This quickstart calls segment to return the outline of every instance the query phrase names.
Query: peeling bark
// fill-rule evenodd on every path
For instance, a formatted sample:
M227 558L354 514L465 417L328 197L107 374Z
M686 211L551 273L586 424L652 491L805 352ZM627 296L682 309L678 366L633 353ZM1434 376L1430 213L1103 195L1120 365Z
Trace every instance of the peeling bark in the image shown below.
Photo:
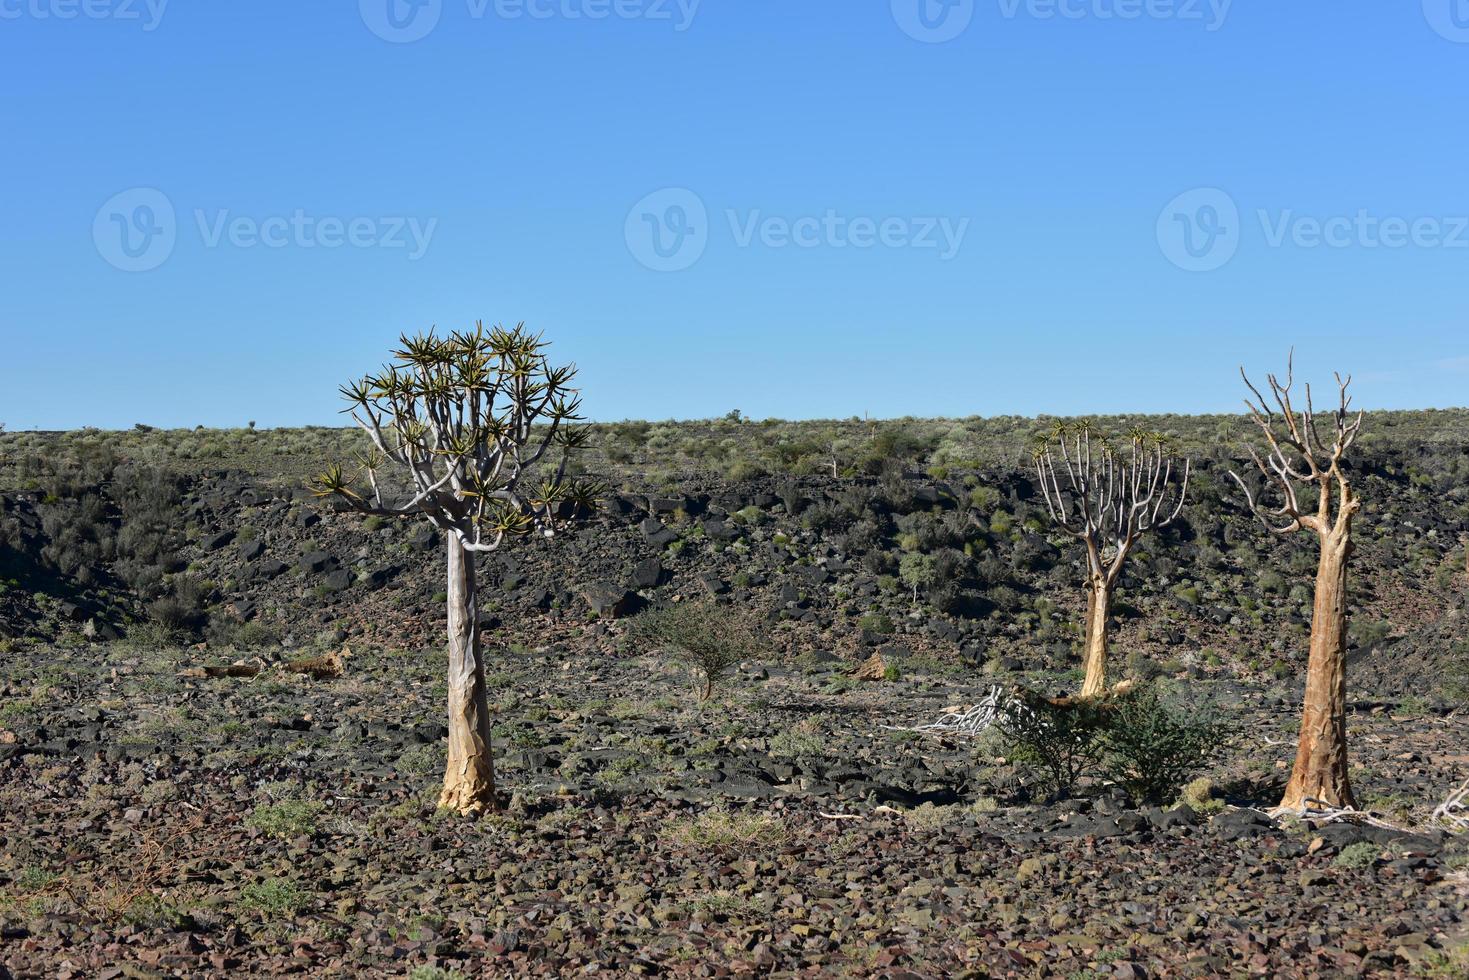
M1114 589L1105 576L1094 576L1088 584L1084 659L1085 677L1080 694L1083 698L1097 697L1107 691L1108 643L1108 621Z
M468 553L455 533L447 536L448 690L448 759L439 806L467 814L496 809L492 748L477 603L477 585L473 554Z
M1347 563L1351 550L1349 513L1339 526L1322 539L1320 561L1316 580L1307 678L1297 752L1292 774L1280 806L1297 810L1307 807L1355 808L1356 804L1349 778L1346 727L1345 669Z

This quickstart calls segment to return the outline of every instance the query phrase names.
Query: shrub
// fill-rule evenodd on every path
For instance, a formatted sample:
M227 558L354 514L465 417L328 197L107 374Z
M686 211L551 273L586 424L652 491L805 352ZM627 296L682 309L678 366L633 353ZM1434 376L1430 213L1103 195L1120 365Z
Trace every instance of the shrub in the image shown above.
M673 659L691 670L699 683L699 699L704 702L712 696L714 688L741 662L759 652L760 644L754 620L747 614L730 610L708 601L693 601L645 612L630 622L630 636L634 642L650 648L670 650Z
M1081 777L1095 770L1100 762L1106 711L1101 702L1089 700L1053 700L1023 692L1017 703L997 724L1006 742L1006 753L1017 764L1033 772L1043 786L1053 794L1062 797L1071 795Z
M299 887L285 879L271 878L245 885L240 894L240 904L242 908L259 912L267 917L291 917L306 904L306 897Z
M1371 867L1375 864L1380 852L1379 846L1368 841L1362 841L1347 846L1333 859L1333 865L1337 867L1360 869Z
M739 852L766 851L785 842L789 837L789 829L776 816L760 813L745 813L711 810L694 817L669 822L664 833L665 839L674 846L704 850L723 850Z
M1216 796L1216 788L1212 780L1206 777L1200 777L1185 785L1178 802L1187 805L1198 814L1207 814L1224 810L1224 802Z
M288 838L310 835L316 831L316 818L325 808L322 803L311 801L285 800L278 803L258 805L247 819L247 823L272 836Z
M1104 765L1105 772L1139 802L1158 803L1174 799L1187 780L1217 751L1225 731L1207 712L1201 713L1168 703L1155 686L1146 686L1122 695L1108 710L1103 741L1105 750Z

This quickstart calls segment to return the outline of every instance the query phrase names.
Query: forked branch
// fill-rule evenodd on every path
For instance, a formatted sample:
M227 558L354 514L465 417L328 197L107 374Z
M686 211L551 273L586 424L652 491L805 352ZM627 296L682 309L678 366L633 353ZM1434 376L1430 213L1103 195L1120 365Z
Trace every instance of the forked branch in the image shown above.
M1331 533L1359 507L1341 464L1358 435L1364 420L1363 412L1351 413L1350 376L1335 375L1340 397L1330 416L1330 439L1322 438L1309 384L1304 387L1305 407L1298 410L1292 400L1293 360L1292 351L1284 384L1273 374L1267 374L1268 400L1241 367L1241 376L1254 398L1244 399L1249 415L1264 439L1266 454L1262 457L1253 446L1249 448L1250 457L1268 487L1273 486L1279 499L1278 506L1264 506L1240 474L1231 469L1230 476L1242 490L1248 509L1272 534L1285 535L1306 528L1324 536ZM1315 511L1301 508L1298 492L1300 486L1313 486L1319 491ZM1341 500L1333 510L1333 488Z

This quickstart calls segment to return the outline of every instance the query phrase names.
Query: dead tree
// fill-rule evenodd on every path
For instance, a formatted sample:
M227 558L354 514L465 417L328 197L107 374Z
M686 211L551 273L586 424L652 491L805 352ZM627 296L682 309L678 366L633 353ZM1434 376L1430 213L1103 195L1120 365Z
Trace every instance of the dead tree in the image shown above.
M1309 384L1305 388L1305 409L1298 410L1292 405L1293 355L1283 384L1273 375L1266 376L1271 398L1268 402L1241 369L1241 374L1254 399L1245 399L1251 417L1264 437L1268 451L1263 459L1252 445L1250 455L1266 482L1279 496L1279 507L1262 508L1244 479L1231 472L1252 512L1271 533L1284 536L1306 529L1316 534L1319 549L1304 703L1294 769L1280 805L1290 809L1356 807L1349 779L1345 712L1346 574L1352 547L1350 525L1361 505L1343 468L1343 461L1361 429L1363 414L1350 415L1349 379L1336 375L1340 399L1332 415L1328 439L1323 440L1316 420ZM1302 497L1314 493L1314 501Z
M482 649L476 553L496 551L509 538L536 532L549 538L565 519L589 508L598 487L566 476L568 459L585 444L577 390L570 387L575 366L552 367L543 351L547 345L520 325L512 330L477 326L471 331L403 337L393 360L379 373L340 388L351 407L345 410L367 433L372 448L359 459L368 487L360 491L336 464L312 481L317 496L337 498L359 513L401 519L424 518L443 534L447 555L448 693L448 757L440 806L468 814L496 806L490 723ZM405 473L411 485L406 501L386 501L378 472L389 462ZM559 456L555 466L541 465L548 455ZM528 486L544 468L550 473Z
M1128 555L1142 534L1168 525L1181 513L1187 494L1191 462L1178 459L1160 435L1134 430L1130 435L1127 448L1116 450L1084 423L1073 427L1058 425L1052 436L1034 454L1036 469L1050 516L1060 529L1084 542L1087 565L1087 607L1084 634L1084 679L1081 696L1094 697L1107 691L1108 621L1113 597Z

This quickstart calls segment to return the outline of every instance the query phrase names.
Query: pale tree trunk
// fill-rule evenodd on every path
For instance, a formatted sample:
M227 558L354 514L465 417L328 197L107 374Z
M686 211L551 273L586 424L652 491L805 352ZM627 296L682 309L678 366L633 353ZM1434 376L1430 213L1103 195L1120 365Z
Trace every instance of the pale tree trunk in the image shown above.
M1296 758L1292 774L1280 806L1292 809L1323 805L1334 808L1356 808L1349 778L1346 733L1345 667L1347 561L1351 551L1349 522L1343 521L1341 526L1321 538L1321 554L1315 589L1306 689Z
M1088 583L1084 644L1084 659L1085 677L1081 691L1082 698L1097 697L1107 691L1108 624L1113 588L1107 576L1093 574Z
M439 806L463 813L476 813L496 807L489 714L479 626L474 555L465 551L457 535L451 532L447 536L448 696L448 759Z

